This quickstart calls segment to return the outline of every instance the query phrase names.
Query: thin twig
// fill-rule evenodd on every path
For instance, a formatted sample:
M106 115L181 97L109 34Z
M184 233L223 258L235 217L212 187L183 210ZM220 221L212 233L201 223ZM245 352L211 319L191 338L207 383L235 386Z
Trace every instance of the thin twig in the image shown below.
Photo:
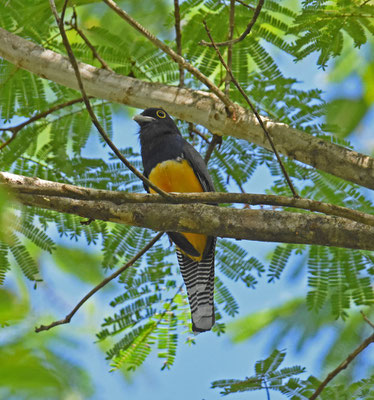
M56 105L47 110L37 114L26 121L15 126L6 128L0 128L0 131L8 131L12 132L12 136L5 142L0 145L0 150L1 150L12 142L16 137L19 131L28 125L47 116L52 113L61 109L75 104L83 101L83 97L77 99L71 100L67 102Z
M164 232L160 232L145 246L132 258L123 266L116 271L96 286L88 293L83 297L70 313L63 319L55 321L48 325L42 325L35 328L35 332L46 331L56 326L70 323L71 319L84 303L98 291L122 273L131 266L143 255L162 237L163 233Z
M252 9L250 10L255 10L255 8L247 4L241 0L237 0L235 1L242 5L246 7L247 8Z
M361 309L360 313L362 314L363 318L365 321L370 326L374 329L374 325L369 319L363 311Z
M64 17L67 4L69 0L65 0L62 11L61 18L59 17L54 0L49 0L50 4L61 34L63 42L76 76L78 85L88 112L93 123L105 141L117 156L125 165L131 171L149 187L161 195L171 200L173 199L173 196L165 192L156 186L142 174L124 157L111 140L102 127L97 118L92 108L84 88L80 73L78 64L71 47L64 29Z
M234 76L231 70L226 63L221 54L212 37L209 29L207 25L206 21L203 21L207 34L221 62L230 75L233 82L248 104L255 115L269 142L272 148L273 152L274 152L279 163L286 180L289 186L294 197L297 198L299 197L295 189L279 155L276 149L273 141L259 114L241 86Z
M204 84L223 102L230 113L234 113L234 105L216 85L207 77L191 64L186 61L185 59L156 37L117 5L113 0L102 0L106 4L135 29L144 36L157 47L167 54L179 65L188 71Z
M176 34L177 54L182 57L182 45L181 26L180 9L179 4L179 0L174 0L174 10L175 28ZM183 87L184 85L184 69L179 63L179 77L180 81L179 83L179 87Z
M259 0L258 4L255 10L252 18L247 27L240 37L237 38L232 40L227 40L229 41L215 43L215 46L219 47L224 46L232 45L237 43L243 40L248 36L251 31L252 28L256 22L259 16L264 3L264 0ZM207 41L202 40L199 44L201 45L210 47L214 47L213 43L205 42Z
M214 134L210 142L204 158L205 163L208 164L208 162L213 152L216 145L219 145L219 147L222 143L222 136L221 136Z
M264 387L266 391L267 396L267 400L270 400L270 394L266 379L265 376L263 379L264 383Z
M374 342L374 333L363 342L350 354L348 356L338 367L328 374L325 380L321 383L313 394L309 398L309 400L315 400L320 394L330 381L336 377L342 370L346 369L349 364L364 350L372 343Z
M66 22L66 24L72 27L84 41L88 47L89 47L93 54L93 57L97 59L101 65L103 69L105 69L111 72L114 72L99 54L96 49L89 40L82 30L78 27L77 16L75 8L73 8L73 14L72 19L70 22Z
M189 128L191 133L195 133L196 134L200 137L208 144L210 143L210 142L207 136L195 127L194 124L190 123L189 126L190 124Z

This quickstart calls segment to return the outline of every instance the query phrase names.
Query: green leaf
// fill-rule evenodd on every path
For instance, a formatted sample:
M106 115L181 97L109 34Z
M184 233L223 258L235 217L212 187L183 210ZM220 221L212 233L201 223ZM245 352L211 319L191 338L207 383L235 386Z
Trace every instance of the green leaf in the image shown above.
M101 256L97 253L91 253L86 250L84 251L81 249L68 247L58 246L56 250L53 253L53 260L62 270L77 277L84 282L92 284L97 284L103 279L103 275L101 267Z
M339 136L344 138L351 134L358 126L361 122L365 115L368 110L368 105L364 99L356 99L343 98L339 99L336 99L327 105L327 123L333 125L339 126Z

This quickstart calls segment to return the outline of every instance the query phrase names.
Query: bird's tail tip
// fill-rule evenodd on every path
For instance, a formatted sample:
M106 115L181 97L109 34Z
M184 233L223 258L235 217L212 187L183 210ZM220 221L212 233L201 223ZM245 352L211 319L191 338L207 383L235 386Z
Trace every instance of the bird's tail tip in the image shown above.
M203 332L210 331L213 326L215 322L214 313L213 311L213 314L200 316L197 318L192 315L192 331L196 334Z

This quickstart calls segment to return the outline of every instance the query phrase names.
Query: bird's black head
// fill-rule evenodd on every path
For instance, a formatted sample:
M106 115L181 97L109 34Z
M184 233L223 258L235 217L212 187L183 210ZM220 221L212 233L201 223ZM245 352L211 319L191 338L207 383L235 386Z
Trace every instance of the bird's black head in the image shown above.
M168 115L166 111L160 108L149 108L132 118L140 125L139 135L144 171L147 177L155 164L170 159L174 159L181 156L184 141L173 119Z
M155 128L161 125L168 128L172 128L176 129L176 126L174 122L167 112L161 108L149 108L140 113L132 118L138 123L141 128L151 126Z

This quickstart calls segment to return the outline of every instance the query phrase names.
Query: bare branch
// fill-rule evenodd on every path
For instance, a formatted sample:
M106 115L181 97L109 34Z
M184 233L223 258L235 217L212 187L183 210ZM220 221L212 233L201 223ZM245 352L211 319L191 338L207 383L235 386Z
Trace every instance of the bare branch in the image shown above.
M259 16L264 3L264 0L259 0L258 4L255 10L252 18L244 32L238 38L231 40L227 40L229 41L215 43L216 47L226 46L235 44L243 40L248 36L251 31L252 28L256 22ZM213 47L215 46L211 43L202 40L199 44L204 46Z
M46 331L56 326L70 323L72 318L85 302L106 285L122 273L131 266L143 255L162 237L163 233L159 233L131 259L127 263L101 282L82 298L70 313L64 318L60 320L51 323L47 325L42 325L36 328L35 327L35 332Z
M232 81L238 89L250 107L252 111L255 115L268 140L277 159L286 180L294 197L297 198L299 197L286 170L280 157L277 151L273 141L268 131L263 122L261 117L248 97L234 76L230 68L226 63L223 58L212 37L209 29L205 21L203 21L206 31L211 42L222 64L230 75Z
M167 54L181 67L187 70L210 89L225 105L228 110L232 112L234 107L232 103L218 87L207 77L199 71L199 70L189 63L182 57L160 40L152 34L144 27L123 10L112 0L102 0L112 9L123 19L128 23L135 29L144 36L152 43L157 47Z
M328 374L326 378L319 386L313 394L309 398L309 400L315 400L320 394L330 381L336 377L340 372L347 368L350 363L364 350L372 343L374 342L374 334L370 335L365 341L361 343L359 347L354 350L338 367Z
M226 115L225 108L215 95L202 91L175 87L157 83L147 82L111 73L84 63L78 63L83 83L89 95L138 108L163 107L172 115L183 120L205 126L212 133L231 136L251 142L267 149L272 149L256 117L248 110L235 104L236 121ZM288 157L362 186L374 189L374 158L335 144L262 116L263 121L272 137L278 151ZM67 58L50 50L45 49L31 42L0 28L0 57L30 72L70 88L78 89L77 81L70 63Z
M78 64L76 60L64 29L64 21L63 19L68 1L69 0L65 0L63 7L61 19L58 15L54 0L49 0L53 14L59 27L63 42L67 52L77 80L79 89L81 93L88 112L93 123L105 141L120 160L120 161L124 163L128 169L132 172L148 186L154 190L159 194L171 200L172 200L172 196L162 190L155 185L135 168L122 154L117 148L106 133L99 122L92 108L88 97L84 88Z

